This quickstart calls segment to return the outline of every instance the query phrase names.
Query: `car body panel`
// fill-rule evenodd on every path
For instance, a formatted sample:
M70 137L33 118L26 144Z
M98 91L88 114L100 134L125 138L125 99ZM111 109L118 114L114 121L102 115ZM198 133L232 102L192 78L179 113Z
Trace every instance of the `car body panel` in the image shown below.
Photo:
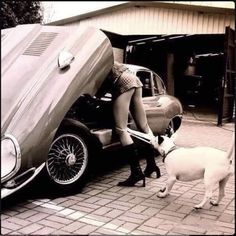
M167 94L165 85L161 78L154 72L146 67L135 65L130 64L126 64L130 71L139 77L138 73L145 72L150 74L150 96L146 96L142 98L149 125L155 135L160 134L164 134L169 124L173 118L177 116L182 120L183 109L181 104L179 100L175 97ZM130 128L136 128L133 123ZM157 89L155 89L155 85L159 85ZM143 89L145 89L145 84Z
M2 110L1 115L1 135L10 134L16 138L19 144L21 153L21 172L31 167L36 167L45 161L50 146L54 137L55 133L64 117L74 102L83 94L89 94L93 96L104 80L109 72L114 61L112 47L109 40L102 31L91 27L78 30L72 29L70 27L44 26L36 24L34 25L22 25L8 30L2 41L2 65L1 92L2 96L1 103ZM58 55L63 50L68 50L75 58L69 67L63 70L59 69L57 63Z

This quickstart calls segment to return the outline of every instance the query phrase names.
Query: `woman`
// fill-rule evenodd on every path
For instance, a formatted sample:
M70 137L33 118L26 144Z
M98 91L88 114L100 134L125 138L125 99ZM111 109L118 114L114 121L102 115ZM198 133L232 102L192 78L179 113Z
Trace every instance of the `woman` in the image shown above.
M131 73L125 65L117 62L114 62L112 69L105 83L106 84L100 91L100 97L103 91L109 87L112 94L113 106L113 112L115 124L115 130L118 135L124 151L124 155L126 156L130 166L131 173L127 180L118 183L118 186L134 186L138 182L142 180L143 181L143 185L145 188L145 176L148 177L155 171L158 179L160 176L160 171L155 162L154 155L154 151L153 147L151 147L149 155L147 155L147 165L143 175L138 159L138 151L136 146L127 130L129 108L134 119L135 123L137 127L140 131L148 134L154 138L154 136L147 122L146 114L144 108L142 101L142 84L138 77Z

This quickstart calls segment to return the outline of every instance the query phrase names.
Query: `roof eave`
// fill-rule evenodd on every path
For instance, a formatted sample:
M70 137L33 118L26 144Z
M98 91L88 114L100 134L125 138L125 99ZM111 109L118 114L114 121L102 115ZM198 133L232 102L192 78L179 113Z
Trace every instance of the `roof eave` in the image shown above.
M120 10L129 7L151 7L149 6L156 7L168 8L181 9L185 9L192 10L200 12L209 12L223 14L235 14L235 13L234 9L230 8L215 7L209 6L192 5L188 4L176 3L165 1L130 1L132 2L123 3L113 6L102 9L97 10L67 18L62 19L48 23L46 24L49 25L63 25L88 18L89 18L114 11Z

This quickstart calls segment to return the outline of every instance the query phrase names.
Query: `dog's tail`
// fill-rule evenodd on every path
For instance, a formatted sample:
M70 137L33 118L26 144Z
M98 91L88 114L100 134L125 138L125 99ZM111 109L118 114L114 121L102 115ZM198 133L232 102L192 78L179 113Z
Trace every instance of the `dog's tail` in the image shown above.
M233 133L232 141L230 147L226 153L226 155L227 159L231 162L229 163L232 164L234 159L233 156L234 158L235 146L235 133Z

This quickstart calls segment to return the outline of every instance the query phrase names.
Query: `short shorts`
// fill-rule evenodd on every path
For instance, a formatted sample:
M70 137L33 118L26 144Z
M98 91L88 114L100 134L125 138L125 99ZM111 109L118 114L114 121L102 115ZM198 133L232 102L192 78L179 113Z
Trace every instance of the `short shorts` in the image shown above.
M124 71L114 84L112 93L113 99L114 100L120 95L125 92L133 88L138 88L143 86L142 82L140 81L138 77L131 73L127 71Z

